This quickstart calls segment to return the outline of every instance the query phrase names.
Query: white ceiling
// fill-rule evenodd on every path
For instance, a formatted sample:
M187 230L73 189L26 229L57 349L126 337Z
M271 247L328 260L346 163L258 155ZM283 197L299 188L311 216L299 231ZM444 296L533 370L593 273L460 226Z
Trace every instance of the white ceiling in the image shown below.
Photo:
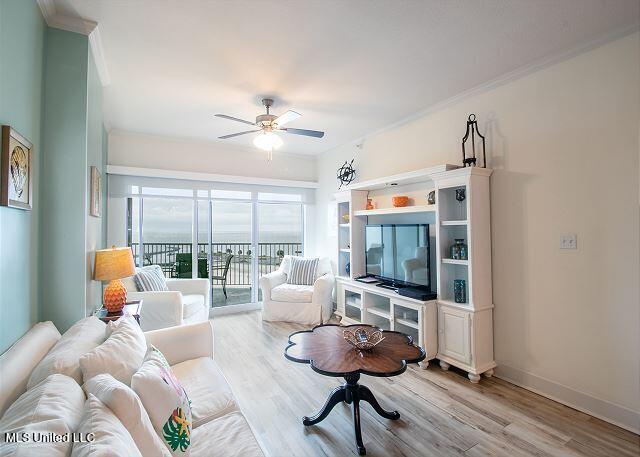
M58 13L78 16L98 22L111 83L104 91L105 122L112 128L153 134L213 140L246 147L251 146L252 134L228 140L216 140L217 136L247 130L246 125L212 117L215 112L252 120L262 111L259 99L265 95L275 96L274 114L293 108L304 116L288 126L326 131L324 139L283 135L285 152L316 154L371 133L469 89L527 65L564 53L587 43L638 26L639 0L237 0L54 0Z

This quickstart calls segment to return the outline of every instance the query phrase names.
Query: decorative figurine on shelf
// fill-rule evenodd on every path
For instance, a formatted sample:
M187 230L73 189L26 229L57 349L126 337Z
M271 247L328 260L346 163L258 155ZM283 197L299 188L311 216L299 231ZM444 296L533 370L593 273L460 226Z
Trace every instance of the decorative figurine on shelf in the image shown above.
M343 216L342 214L342 219L343 223L349 223L350 219L350 218L349 214L344 214Z
M373 210L374 208L374 206L371 198L367 198L367 201L365 209L368 210Z
M346 270L347 275L350 275L350 262L346 263L345 268L345 272Z
M435 195L435 190L433 190L428 193L427 201L429 205L431 205L435 204L436 200Z
M485 138L478 130L477 122L475 114L470 114L468 118L466 132L462 140L463 166L465 167L470 166L476 166L477 158L476 160L475 139L476 133L482 141L483 167L486 168L486 161ZM469 137L470 132L471 134L472 155L468 157L466 155L465 144Z
M468 251L467 246L464 242L464 239L455 239L455 243L450 247L451 259L458 260L467 260L468 256L467 251Z
M352 159L351 162L344 161L346 162L337 170L337 179L339 180L340 184L338 189L342 188L343 185L346 186L350 184L355 178L356 171L353 167L353 163L355 159Z
M464 212L462 203L466 198L466 193L465 188L459 188L455 190L455 198L459 203L459 207L460 219L462 220L466 219Z
M461 279L455 279L454 282L454 301L457 303L467 303L466 296L466 281Z

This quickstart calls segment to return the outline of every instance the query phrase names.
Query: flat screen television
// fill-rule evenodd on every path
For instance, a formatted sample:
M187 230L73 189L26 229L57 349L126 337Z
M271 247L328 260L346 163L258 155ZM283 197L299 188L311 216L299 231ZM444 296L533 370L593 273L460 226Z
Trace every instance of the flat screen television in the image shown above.
M420 286L430 290L430 251L429 224L381 224L379 225L366 225L365 230L365 243L366 273L394 287L413 286Z

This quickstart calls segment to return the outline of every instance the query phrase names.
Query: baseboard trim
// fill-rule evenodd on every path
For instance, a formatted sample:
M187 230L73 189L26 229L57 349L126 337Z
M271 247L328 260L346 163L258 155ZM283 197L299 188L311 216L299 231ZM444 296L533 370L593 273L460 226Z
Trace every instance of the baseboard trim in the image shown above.
M640 412L634 411L617 404L609 402L575 390L568 387L530 373L511 367L499 364L495 371L495 376L523 388L550 399L635 433L640 435Z
M262 302L255 303L250 303L224 306L211 308L209 313L209 317L212 317L239 313L262 309Z

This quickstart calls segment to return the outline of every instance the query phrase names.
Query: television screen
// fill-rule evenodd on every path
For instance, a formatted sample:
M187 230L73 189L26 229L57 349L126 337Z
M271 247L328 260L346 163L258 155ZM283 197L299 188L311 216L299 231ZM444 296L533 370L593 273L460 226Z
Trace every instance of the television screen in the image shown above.
M416 285L430 287L429 224L385 224L383 225L366 225L365 230L365 241L366 273L377 278L399 284Z

